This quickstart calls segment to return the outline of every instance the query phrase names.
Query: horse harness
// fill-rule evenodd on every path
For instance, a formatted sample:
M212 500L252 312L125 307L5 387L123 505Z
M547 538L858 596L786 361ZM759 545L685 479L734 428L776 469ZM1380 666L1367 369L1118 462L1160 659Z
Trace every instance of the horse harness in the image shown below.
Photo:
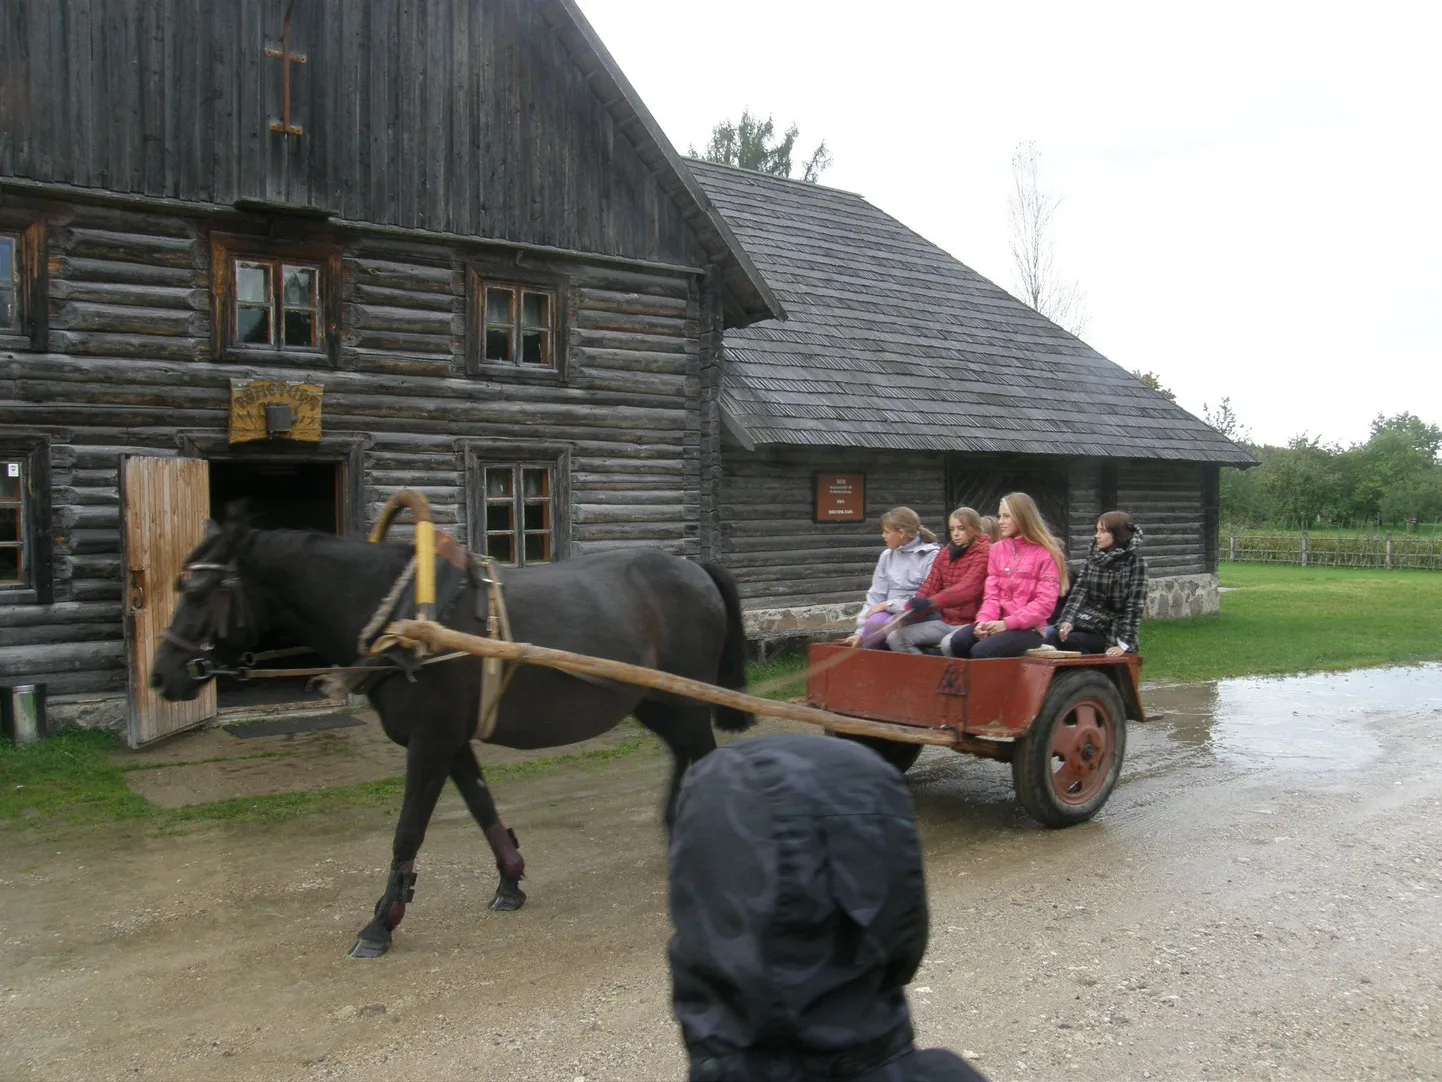
M423 643L405 643L383 632L385 626L414 612L414 581L417 559L413 556L362 632L357 643L361 664L310 668L255 668L259 661L314 652L304 647L242 654L233 668L217 664L213 657L215 642L226 637L232 615L239 629L248 624L249 611L236 563L199 562L186 565L182 573L219 572L224 576L211 595L209 617L210 643L195 643L167 628L162 638L197 655L185 664L187 674L198 681L224 675L240 680L309 676L333 693L366 694L385 680L402 673L413 683L416 671L422 667L473 656L461 650L427 658ZM453 611L467 583L474 588L475 620L485 626L485 637L513 641L497 562L488 556L469 552L447 533L436 534L436 555L451 568L438 602L435 620L443 624ZM497 658L483 658L483 677L476 739L484 741L493 733L500 705L516 669Z

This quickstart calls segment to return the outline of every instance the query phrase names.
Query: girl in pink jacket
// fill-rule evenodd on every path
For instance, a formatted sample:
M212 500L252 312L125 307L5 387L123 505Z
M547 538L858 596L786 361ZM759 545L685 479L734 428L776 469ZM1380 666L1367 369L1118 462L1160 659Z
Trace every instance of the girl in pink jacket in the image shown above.
M942 642L942 652L948 656L978 659L1019 656L1043 643L1043 630L1052 614L1060 594L1068 588L1067 564L1058 541L1051 535L1032 498L1024 493L1011 493L1001 501L998 517L1002 539L991 548L983 603L973 624L959 629Z

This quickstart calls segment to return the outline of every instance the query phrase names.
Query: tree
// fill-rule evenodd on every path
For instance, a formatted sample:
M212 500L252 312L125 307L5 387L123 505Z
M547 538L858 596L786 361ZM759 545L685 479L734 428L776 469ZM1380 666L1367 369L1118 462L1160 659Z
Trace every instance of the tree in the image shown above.
M1273 502L1273 514L1287 523L1308 527L1323 516L1332 514L1336 509L1339 495L1336 472L1331 461L1336 453L1335 449L1322 445L1319 438L1302 433L1289 441L1287 448L1278 449L1268 464L1264 484Z
M1131 374L1146 386L1168 400L1175 401L1175 394L1162 384L1159 377L1154 372L1138 370L1131 370Z
M1371 521L1397 523L1414 518L1428 522L1439 513L1438 494L1442 492L1442 467L1437 456L1442 447L1442 428L1425 422L1410 412L1390 417L1379 416L1373 420L1369 441L1347 453L1354 461L1353 505L1357 516Z
M792 177L792 155L800 131L794 122L777 141L773 121L769 114L764 122L745 108L738 123L725 119L714 126L709 145L702 153L693 145L687 149L690 156L714 163L730 165L775 176ZM824 138L803 165L800 179L816 184L822 172L833 163Z
M1232 408L1229 397L1223 396L1214 412L1206 402L1203 403L1203 420L1229 440L1238 443L1251 443L1251 431L1244 427Z
M1055 246L1052 236L1054 218L1062 200L1042 187L1039 168L1040 150L1034 142L1017 145L1012 160L1013 190L1008 202L1014 270L1020 298L1044 316L1079 338L1084 332L1088 321L1084 294L1077 283L1061 280L1055 266Z

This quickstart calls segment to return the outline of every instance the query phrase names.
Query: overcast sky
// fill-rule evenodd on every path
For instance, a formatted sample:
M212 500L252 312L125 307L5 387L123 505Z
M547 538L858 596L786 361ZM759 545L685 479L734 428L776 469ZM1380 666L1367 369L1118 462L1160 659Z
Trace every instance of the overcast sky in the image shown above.
M804 152L824 136L836 160L822 182L860 194L978 271L1011 289L1006 207L1013 147L1028 139L1042 146L1043 183L1065 197L1057 227L1058 265L1087 292L1088 342L1122 366L1154 370L1191 411L1227 395L1256 438L1277 443L1304 430L1343 443L1364 438L1373 415L1409 410L1442 422L1442 4L1239 4L850 3L845 0L580 0L583 10L678 150L704 145L714 122L749 107L799 125Z

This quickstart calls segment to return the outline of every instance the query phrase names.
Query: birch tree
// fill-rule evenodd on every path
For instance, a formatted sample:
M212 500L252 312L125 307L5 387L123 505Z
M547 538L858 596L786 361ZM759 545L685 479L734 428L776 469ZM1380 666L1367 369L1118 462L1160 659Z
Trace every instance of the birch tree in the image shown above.
M1088 320L1085 296L1077 282L1063 279L1056 267L1053 227L1062 199L1042 186L1039 163L1041 151L1034 141L1017 145L1012 160L1013 187L1009 200L1010 242L1016 285L1020 299L1065 330L1079 337L1084 333Z

